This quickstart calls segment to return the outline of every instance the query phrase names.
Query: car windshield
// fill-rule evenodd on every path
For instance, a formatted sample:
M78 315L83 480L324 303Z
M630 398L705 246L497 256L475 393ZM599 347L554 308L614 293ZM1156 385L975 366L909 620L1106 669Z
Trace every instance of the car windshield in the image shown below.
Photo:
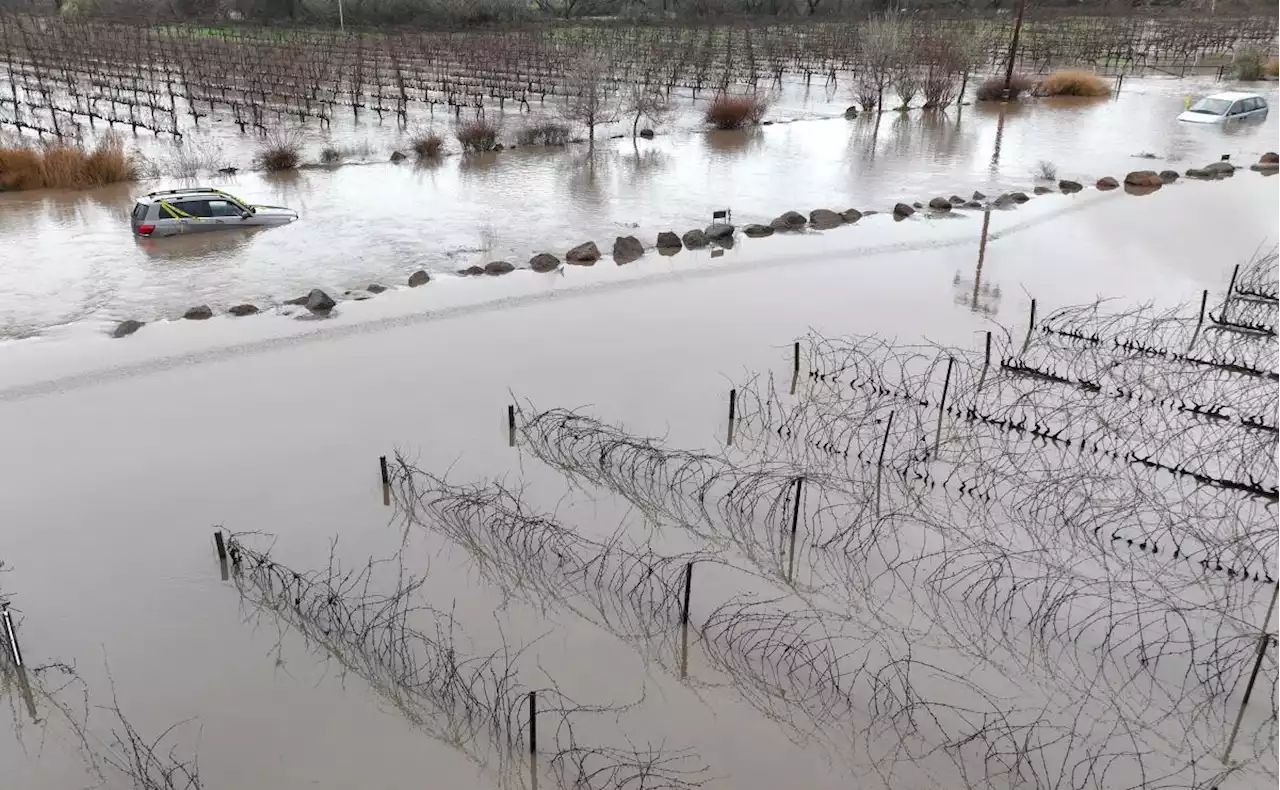
M1211 98L1205 98L1194 104L1189 110L1192 112L1215 115L1224 115L1231 105L1229 101L1223 99Z

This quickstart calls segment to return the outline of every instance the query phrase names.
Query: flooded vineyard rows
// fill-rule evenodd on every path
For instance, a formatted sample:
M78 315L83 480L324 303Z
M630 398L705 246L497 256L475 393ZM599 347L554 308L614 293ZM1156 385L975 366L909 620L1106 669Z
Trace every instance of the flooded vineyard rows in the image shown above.
M1205 297L1138 307L1108 302L1053 308L960 345L811 332L747 356L754 361L727 380L686 351L667 361L667 381L638 394L624 363L671 340L659 332L565 355L535 344L491 356L486 370L456 364L463 349L437 347L427 369L453 370L487 393L468 407L461 388L438 388L417 364L378 364L422 343L421 326L62 389L58 396L9 399L0 418L34 455L31 473L5 459L7 471L31 487L8 492L5 505L30 514L6 541L15 558L2 588L14 625L0 646L16 741L4 740L5 769L24 787L53 787L98 776L110 786L406 786L426 774L455 787L848 787L1055 787L1256 787L1276 777L1275 649L1264 631L1276 585L1276 274L1274 253L1245 261ZM687 329L683 300L724 291L685 284L653 296L626 294L538 308L528 319L575 322L620 303L667 302L673 333ZM28 443L57 418L81 450L47 475L60 443ZM76 551L52 568L27 565L54 535L75 536ZM477 343L510 329L500 311L460 320ZM333 407L381 395L382 416L356 408L354 432ZM326 391L309 380L338 364L361 374ZM816 299L798 314L830 323L841 302ZM603 389L578 375L607 357L615 362ZM78 399L118 417L89 431ZM252 389L263 414L243 414L248 392L226 401L228 386ZM427 392L436 390L435 409L401 409ZM86 477L114 447L123 462ZM575 391L597 405L559 407ZM72 480L80 496L49 498ZM524 383L516 394L491 386L504 380ZM171 427L190 425L177 447Z
M1028 27L1020 67L1039 73L1082 62L1108 75L1111 96L973 103L973 81L1002 64L1005 21L918 21L912 43L971 34L980 59L945 107L869 110L857 91L864 27L839 23L724 28L568 26L503 34L359 34L129 27L0 16L0 126L89 143L113 127L145 169L140 182L85 190L0 193L0 788L113 788L772 790L776 788L1251 790L1279 782L1276 635L1280 278L1276 262L1277 168L1248 166L1276 148L1276 115L1221 125L1176 122L1188 98L1242 86L1277 104L1276 83L1235 84L1215 73L1233 47L1275 43L1271 20L1087 19ZM160 238L134 237L128 216L139 193L200 183L301 214L285 227ZM588 54L616 89L658 87L674 101L659 122L623 115L596 126L594 144L525 145L528 126L562 120ZM760 125L711 132L703 112L724 91L767 101ZM265 134L295 137L303 166L280 174L254 169ZM455 128L492 121L504 149L460 154ZM715 244L657 248L658 233L696 231L737 226ZM431 130L447 138L446 155L388 161ZM316 287L338 297L329 310L284 303ZM1241 169L1203 180L1179 175L1226 158ZM603 253L589 265L559 265L588 239ZM1148 169L1159 187L1098 183ZM460 274L501 260L522 269L499 277ZM544 272L525 265L536 252L558 257ZM227 315L244 302L263 315Z

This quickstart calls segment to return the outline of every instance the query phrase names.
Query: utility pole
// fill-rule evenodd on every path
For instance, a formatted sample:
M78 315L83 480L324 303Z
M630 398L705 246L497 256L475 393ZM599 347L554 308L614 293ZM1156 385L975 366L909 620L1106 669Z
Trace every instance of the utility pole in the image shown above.
M1022 24L1026 6L1026 0L1019 0L1016 19L1009 52L1004 89L1004 94L1006 101L1009 97L1009 94Z

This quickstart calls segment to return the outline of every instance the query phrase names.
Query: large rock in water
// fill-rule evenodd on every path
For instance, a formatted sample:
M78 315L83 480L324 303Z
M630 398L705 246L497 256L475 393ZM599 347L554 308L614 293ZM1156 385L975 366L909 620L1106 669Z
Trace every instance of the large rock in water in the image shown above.
M706 234L701 230L694 229L687 232L683 235L682 240L685 247L692 250L705 248L709 244L709 240Z
M544 273L556 270L560 267L560 260L553 255L546 253L541 253L532 257L529 262L530 268L535 272Z
M336 305L335 301L325 292L320 289L313 289L308 295L305 305L307 309L313 313L324 314L332 310Z
M1009 197L1014 203L1021 204L1028 202L1031 198L1023 192L1010 192Z
M668 231L666 232L660 232L657 237L656 246L659 251L668 250L680 250L683 246L679 236L675 232Z
M1058 186L1062 193L1066 194L1070 194L1078 192L1082 190L1083 186L1081 183L1069 180L1060 180Z
M899 203L894 206L893 213L896 219L900 219L911 216L915 213L915 209L910 205L903 203Z
M1266 152L1260 158L1258 164L1266 165L1269 164L1280 164L1280 155L1275 152Z
M634 236L620 236L615 239L612 251L612 256L617 264L625 264L641 258L644 254L644 248L641 242Z
M390 161L394 163L398 163L406 159L407 159L407 155L399 151L393 151L390 157Z
M190 320L205 320L213 317L213 311L206 305L199 305L189 309L184 313L183 318Z
M365 290L372 294L379 294L388 290L387 287L378 283L371 283Z
M1208 165L1202 169L1215 177L1220 177L1233 175L1236 169L1230 162L1224 161L1218 161Z
M770 236L775 232L772 227L758 224L748 224L743 229L744 235L753 238L758 238Z
M1166 170L1159 173L1159 177L1164 184L1172 183L1178 179L1179 175L1176 171L1170 170Z
M1096 188L1101 191L1107 191L1115 189L1119 187L1118 181L1112 177L1103 177L1097 181Z
M120 322L112 332L112 338L121 338L133 334L145 325L145 322L130 319Z
M798 231L803 230L807 223L805 217L797 211L788 211L771 221L770 225L774 230L789 231Z
M935 197L929 201L928 205L930 209L937 211L950 211L952 207L952 203L949 199L941 197Z
M254 305L245 303L245 304L235 305L228 310L228 313L233 316L241 317L258 313L259 309Z
M494 261L485 265L484 270L487 275L499 275L508 273L514 270L515 267L510 263L505 261Z
M830 210L824 209L817 209L810 212L809 222L812 227L821 230L831 229L842 225L844 221L840 214Z
M594 242L589 241L569 250L566 254L566 262L579 265L593 265L600 257L600 253Z
M863 213L856 209L852 208L841 212L841 216L844 222L851 224L856 222L862 218Z
M1164 183L1155 171L1133 171L1126 175L1124 182L1127 186L1144 187L1158 187Z
M735 229L733 225L726 223L718 223L707 226L704 232L705 236L712 241L721 241L733 236Z
M1053 192L1052 188L1044 185L1038 185L1033 188L1033 193L1038 196L1044 195Z
M411 274L408 279L408 285L411 287L419 287L428 283L430 279L429 274L424 270L420 270Z

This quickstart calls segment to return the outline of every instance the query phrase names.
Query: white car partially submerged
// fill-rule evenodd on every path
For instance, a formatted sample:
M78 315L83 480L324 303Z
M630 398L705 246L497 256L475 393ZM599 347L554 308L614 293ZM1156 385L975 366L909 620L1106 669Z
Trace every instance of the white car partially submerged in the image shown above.
M1219 123L1249 118L1264 118L1269 109L1266 100L1260 95L1241 92L1225 92L1202 98L1178 116L1178 120L1194 123Z

